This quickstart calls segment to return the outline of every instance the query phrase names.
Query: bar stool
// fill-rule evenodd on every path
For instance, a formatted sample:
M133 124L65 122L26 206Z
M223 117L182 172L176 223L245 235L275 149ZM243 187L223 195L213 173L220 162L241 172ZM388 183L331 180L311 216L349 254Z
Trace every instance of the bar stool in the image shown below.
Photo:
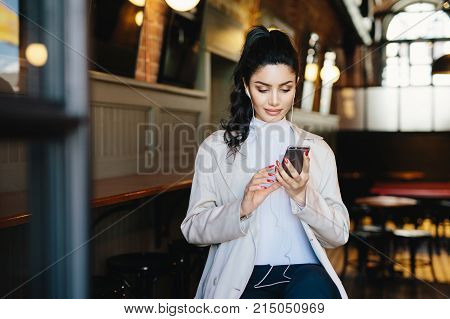
M440 255L441 251L441 245L448 252L448 237L446 231L447 230L446 223L448 223L450 214L450 200L441 200L432 207L431 219L435 226L435 252ZM442 237L439 234L439 226L442 225L443 230Z
M413 229L397 229L393 231L394 237L394 257L397 250L399 242L406 242L409 252L409 263L411 274L415 275L416 270L416 266L424 266L429 265L431 268L432 275L435 282L437 281L433 265L433 239L432 235L429 231ZM423 244L427 245L428 260L418 259L416 256L418 248ZM401 264L405 264L407 262L403 259L396 260Z
M106 276L91 276L91 294L92 298L97 299L127 299L134 298L129 285L127 281L112 277Z
M111 276L125 280L129 283L131 288L134 292L135 298L153 298L156 293L156 285L158 280L164 276L168 276L169 278L173 278L174 270L174 265L172 262L168 253L159 253L153 252L151 253L130 253L113 256L107 259L107 268L108 272Z
M385 255L389 256L390 254L392 237L392 231L379 226L371 225L360 226L361 228L351 233L349 240L349 243L344 246L344 265L339 277L343 278L345 276L348 265L356 265L358 272L358 278L362 279L365 275L367 278L369 274L369 270L378 269L383 276L386 269L388 270L390 275L393 273L391 262L386 260ZM349 255L349 244L353 245L357 250L357 260L350 260ZM378 259L371 257L374 255L378 256ZM375 265L369 268L368 265Z
M169 243L169 251L171 258L177 265L175 278L178 287L175 291L175 298L192 298L193 296L190 290L192 282L200 279L204 265L205 265L209 250L209 246L205 247L201 247L193 245L187 243L185 239L179 239Z

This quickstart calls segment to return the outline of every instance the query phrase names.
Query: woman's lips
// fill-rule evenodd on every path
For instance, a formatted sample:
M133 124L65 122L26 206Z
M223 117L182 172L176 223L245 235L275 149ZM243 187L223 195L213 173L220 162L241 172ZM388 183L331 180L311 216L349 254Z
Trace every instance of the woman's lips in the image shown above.
M282 111L280 110L274 110L264 109L266 113L272 116L277 115Z

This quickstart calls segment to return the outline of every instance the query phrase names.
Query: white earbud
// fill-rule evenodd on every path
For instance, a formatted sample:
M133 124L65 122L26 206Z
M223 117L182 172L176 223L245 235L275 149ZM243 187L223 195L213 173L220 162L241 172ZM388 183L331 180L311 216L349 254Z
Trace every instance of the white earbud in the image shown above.
M291 113L290 120L292 123L293 118L294 108L295 97L295 94L296 92L294 87L294 96L292 102L291 109Z
M251 98L247 85L246 86L245 82L243 77L242 80L245 90L246 95L251 99Z
M252 99L250 95L249 91L246 85L245 86L245 82L244 84L245 92L246 94L249 98L251 102L252 111L253 115L253 119L255 116L255 112Z

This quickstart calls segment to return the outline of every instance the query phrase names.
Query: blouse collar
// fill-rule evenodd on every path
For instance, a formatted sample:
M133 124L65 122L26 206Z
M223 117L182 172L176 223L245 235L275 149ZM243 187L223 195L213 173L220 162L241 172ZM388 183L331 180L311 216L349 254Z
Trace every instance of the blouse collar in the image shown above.
M247 142L251 143L255 141L261 139L258 137L264 137L261 142L267 138L273 138L278 135L271 134L271 130L278 131L280 130L284 131L287 136L290 136L291 129L291 123L284 117L280 120L273 122L267 122L257 118L253 117L250 122L249 127L249 134L247 138Z
M285 115L282 119L274 122L267 122L262 120L255 117L252 118L249 125L250 129L250 130L255 129L261 130L276 127L280 127L286 129L286 128L290 128L290 122L286 119Z

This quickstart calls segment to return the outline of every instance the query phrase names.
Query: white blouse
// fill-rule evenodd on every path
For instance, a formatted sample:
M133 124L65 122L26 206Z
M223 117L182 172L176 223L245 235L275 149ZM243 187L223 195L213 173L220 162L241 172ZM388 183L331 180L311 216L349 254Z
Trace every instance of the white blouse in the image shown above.
M280 187L269 195L253 213L260 214L258 219L260 232L258 243L255 265L283 265L313 263L320 263L314 252L298 217L292 214L289 197L284 188ZM293 145L294 139L294 133L286 117L276 122L267 122L253 117L250 123L250 129L247 143L248 149L246 164L251 169L255 171L267 166L275 164L277 159L281 164L286 150L289 145ZM275 176L271 177L275 181Z

